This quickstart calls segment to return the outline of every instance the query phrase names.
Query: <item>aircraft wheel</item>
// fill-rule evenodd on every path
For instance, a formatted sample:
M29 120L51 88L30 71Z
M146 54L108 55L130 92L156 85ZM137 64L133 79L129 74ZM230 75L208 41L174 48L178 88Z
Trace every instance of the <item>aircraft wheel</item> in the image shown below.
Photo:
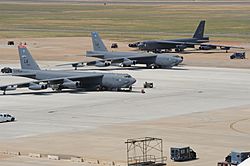
M63 90L61 89L55 89L56 92L59 93Z
M132 86L129 87L129 92L133 91L132 90Z
M102 87L101 89L101 86L98 85L96 88L96 91L101 91Z

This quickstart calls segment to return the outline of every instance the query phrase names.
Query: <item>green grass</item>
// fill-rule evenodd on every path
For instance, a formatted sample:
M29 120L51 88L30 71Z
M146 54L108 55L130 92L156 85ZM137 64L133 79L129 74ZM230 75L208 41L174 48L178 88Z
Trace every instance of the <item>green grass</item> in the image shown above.
M206 32L213 40L225 40L250 41L250 6L230 6L228 5L222 6L178 5L173 5L151 6L147 5L143 6L138 5L134 6L122 5L99 5L55 4L8 4L4 3L0 5L0 38L29 37L44 37L81 36L88 36L91 31L99 31L103 37L123 41L133 41L145 39L158 39L182 37L186 37L192 35L200 19L207 19Z

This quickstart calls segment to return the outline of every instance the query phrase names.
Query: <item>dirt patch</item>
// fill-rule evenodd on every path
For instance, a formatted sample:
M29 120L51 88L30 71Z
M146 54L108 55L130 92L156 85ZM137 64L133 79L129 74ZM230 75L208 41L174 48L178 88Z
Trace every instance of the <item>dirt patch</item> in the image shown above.
M4 154L0 152L0 160L3 160L11 158L12 156L8 154Z

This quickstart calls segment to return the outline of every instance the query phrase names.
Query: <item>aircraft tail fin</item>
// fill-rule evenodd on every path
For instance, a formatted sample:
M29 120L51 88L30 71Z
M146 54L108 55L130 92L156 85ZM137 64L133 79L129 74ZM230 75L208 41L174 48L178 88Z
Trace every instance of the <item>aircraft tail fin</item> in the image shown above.
M200 21L200 22L193 36L193 38L199 39L203 39L205 26L205 20L204 20Z
M18 47L19 57L20 59L21 69L38 70L40 70L40 68L33 58L29 51L25 45L20 44Z
M101 38L98 33L99 32L93 32L91 33L92 37L92 42L94 51L108 51Z

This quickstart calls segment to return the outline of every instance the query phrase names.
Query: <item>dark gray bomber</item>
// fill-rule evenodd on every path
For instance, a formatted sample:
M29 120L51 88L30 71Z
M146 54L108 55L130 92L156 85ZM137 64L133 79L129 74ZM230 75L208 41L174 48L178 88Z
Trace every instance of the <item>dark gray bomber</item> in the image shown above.
M132 85L137 81L132 77L128 74L103 73L93 72L71 72L63 71L41 70L40 68L32 57L26 46L20 45L19 44L18 48L21 66L21 69L13 69L12 74L13 76L17 76L31 78L38 81L34 81L23 83L0 86L0 90L4 91L4 93L9 90L15 90L16 88L20 88L27 87L32 90L39 90L46 89L49 87L55 90L60 91L63 89L68 89L91 90L119 90L125 88L132 90Z
M121 67L130 67L131 65L140 64L146 64L148 68L170 68L177 65L183 61L184 60L180 57L175 55L163 54L146 53L140 52L109 52L97 32L92 32L91 35L92 35L93 51L87 51L86 54L87 57L95 57L100 59L101 60L91 61L93 62L88 62L87 65L94 65L100 67L102 67L112 65L118 65ZM76 68L83 65L81 64L84 62L79 62L75 63L72 63L72 66Z
M208 42L209 42L209 38L204 36L205 21L200 21L200 22L192 38L175 39L171 40L151 40L134 43L129 44L129 47L138 47L140 50L157 52L164 49L165 50L170 50L175 49L176 52L180 52L184 50L186 48L194 48L194 45L197 44Z
M219 48L219 49L228 51L232 48L240 49L244 49L241 47L230 46L215 44L209 44L209 37L204 36L205 24L205 20L201 20L192 38L173 39L171 40L152 40L142 41L134 43L129 44L129 47L138 47L140 50L145 51L160 52L163 50L171 51L173 49L177 52L181 52L185 50L187 48L195 48L195 45L199 46L200 51L201 50L211 50Z

